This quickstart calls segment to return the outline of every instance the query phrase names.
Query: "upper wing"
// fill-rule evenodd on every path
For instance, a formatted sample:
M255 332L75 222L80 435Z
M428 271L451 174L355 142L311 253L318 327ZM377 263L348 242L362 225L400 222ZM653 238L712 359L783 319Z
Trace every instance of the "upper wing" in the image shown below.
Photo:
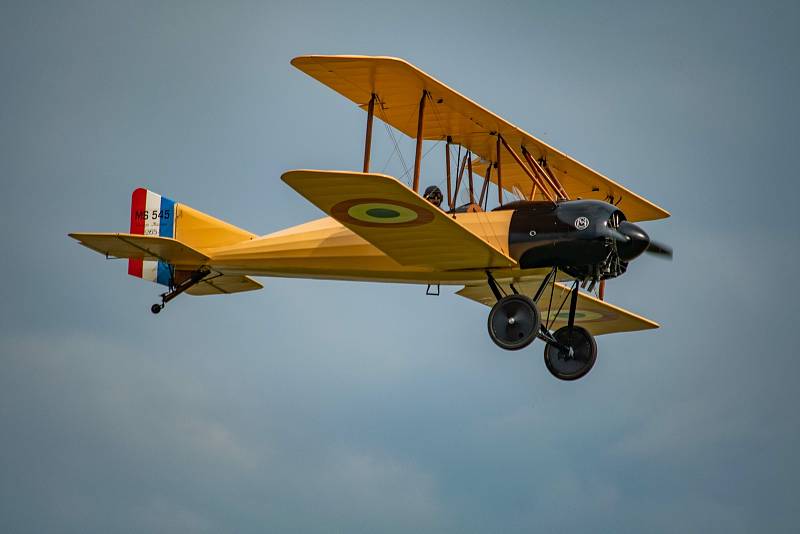
M564 187L571 198L593 198L612 201L624 211L628 220L635 221L657 219L669 216L668 212L545 143L462 95L404 60L390 57L312 55L297 57L291 61L294 66L325 84L365 109L373 94L377 94L376 116L411 137L416 137L418 110L422 90L427 91L431 97L424 111L423 138L427 140L442 140L451 135L454 143L460 144L488 161L497 161L497 132L517 151L523 146L536 159L543 159ZM501 154L501 169L504 189L512 190L515 173L526 180L516 180L530 189L530 181L509 155Z
M575 324L582 326L594 335L659 328L657 323L626 310L595 298L587 293L579 293L575 319ZM538 304L543 324L548 324L549 328L556 329L567 324L569 315L569 303L568 299L570 288L557 282L551 298L549 287L542 295ZM467 285L456 293L491 307L497 301L487 284ZM514 284L521 293L529 295L533 294L539 286L540 280L528 280Z
M147 260L160 260L176 266L195 266L204 264L209 258L200 252L172 238L145 235L118 233L70 233L69 236L78 241L83 245L109 257L126 258L133 258Z
M514 266L516 262L501 251L466 228L397 180L387 175L339 171L295 170L283 174L282 179L299 193L332 217L401 264L420 266L443 270L470 269Z

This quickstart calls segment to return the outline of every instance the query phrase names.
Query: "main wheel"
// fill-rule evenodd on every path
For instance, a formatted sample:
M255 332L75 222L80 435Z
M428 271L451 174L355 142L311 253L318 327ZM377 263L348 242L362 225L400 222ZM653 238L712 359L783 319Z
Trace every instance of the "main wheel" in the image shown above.
M592 369L597 357L597 345L592 335L585 329L579 326L573 326L571 334L569 326L564 326L556 331L553 336L557 341L566 347L572 349L571 351L562 349L550 343L547 344L544 350L544 359L547 369L557 378L564 380L576 380L584 376Z
M157 314L160 312L163 307L163 305L159 304L153 304L151 307L151 311L153 314Z
M519 350L530 344L537 336L540 326L540 314L532 300L525 296L514 294L502 298L492 307L488 319L488 329L491 339L500 347L507 350Z

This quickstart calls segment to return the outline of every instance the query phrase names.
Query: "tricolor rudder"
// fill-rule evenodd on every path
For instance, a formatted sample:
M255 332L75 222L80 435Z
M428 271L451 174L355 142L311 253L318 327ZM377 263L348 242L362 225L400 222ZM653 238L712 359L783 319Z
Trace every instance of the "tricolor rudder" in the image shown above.
M130 232L131 234L156 236L174 238L175 230L176 203L170 199L142 188L138 188L132 194ZM166 262L136 259L129 259L128 274L168 286L171 279L171 267Z

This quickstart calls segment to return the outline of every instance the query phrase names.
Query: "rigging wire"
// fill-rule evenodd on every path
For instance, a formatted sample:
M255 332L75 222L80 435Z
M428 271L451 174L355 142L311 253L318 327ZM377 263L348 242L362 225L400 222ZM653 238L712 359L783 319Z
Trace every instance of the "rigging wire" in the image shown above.
M394 146L394 150L392 154L389 158L390 160L396 150L404 170L404 175L406 175L409 171L404 159L398 142L390 126L385 114L383 107L383 103L379 102L378 108L380 113L382 117L382 121L387 132L392 141ZM386 165L389 163L388 159Z
M422 156L421 161L424 161L425 157L435 148L440 144L441 144L441 141L437 141L434 145L430 147L424 152ZM411 172L410 169L405 171L403 175L402 175L397 179L401 179L405 177Z
M385 172L395 153L397 153L397 145L395 144L393 149L384 164L380 172L382 174Z
M408 173L408 168L403 157L402 152L391 128L385 121L384 126L389 136L393 143L394 147L392 153L387 161L386 165L388 166L388 164L395 152L398 156L404 170L404 174Z

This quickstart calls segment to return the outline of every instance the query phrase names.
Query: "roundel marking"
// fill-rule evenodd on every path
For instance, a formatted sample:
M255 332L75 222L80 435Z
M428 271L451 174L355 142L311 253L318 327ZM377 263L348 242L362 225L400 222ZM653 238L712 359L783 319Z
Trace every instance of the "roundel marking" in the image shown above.
M348 199L336 204L331 208L331 215L342 223L353 224L368 227L404 227L417 226L429 223L434 219L434 213L424 208L400 201L370 198Z
M394 209L380 208L371 208L366 210L366 213L368 216L382 218L394 218L399 217L400 213Z
M575 322L580 321L589 322L601 320L605 318L603 314L594 311L584 310L576 310L575 315ZM549 314L552 321L568 321L569 315L569 310L562 310L557 315L552 312ZM546 317L547 312L545 309L543 317Z
M419 219L419 214L415 211L402 206L385 203L369 202L371 203L360 203L350 207L347 211L347 214L354 219L363 222L368 222L380 224L394 224L411 222Z
M588 218L584 216L580 216L575 220L574 225L577 230L582 230L586 229L589 225L589 220Z

